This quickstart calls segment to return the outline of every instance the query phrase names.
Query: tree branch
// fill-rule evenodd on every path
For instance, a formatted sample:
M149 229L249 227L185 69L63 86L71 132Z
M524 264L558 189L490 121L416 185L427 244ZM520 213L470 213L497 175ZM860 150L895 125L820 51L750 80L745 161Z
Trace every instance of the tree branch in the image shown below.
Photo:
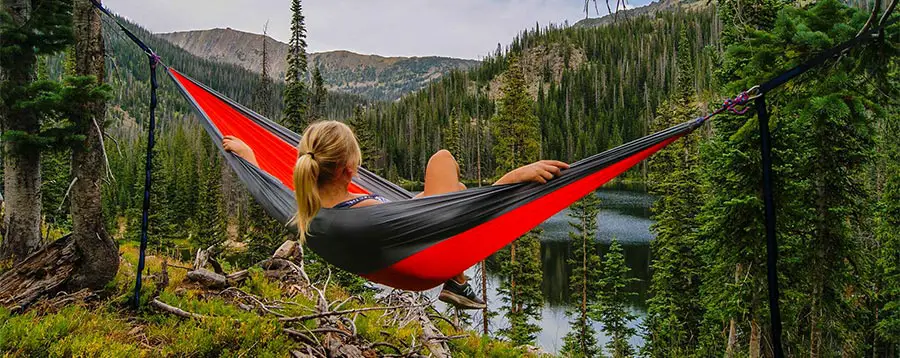
M361 312L388 310L393 310L398 309L420 307L428 305L428 303L423 304L405 305L400 305L381 307L369 307L338 311L333 311L303 316L279 318L279 321L284 322L290 322L303 321L321 318L351 314Z
M149 302L149 305L160 310L183 318L190 319L196 319L201 320L207 317L205 316L193 313L186 311L174 306L169 305L155 298Z

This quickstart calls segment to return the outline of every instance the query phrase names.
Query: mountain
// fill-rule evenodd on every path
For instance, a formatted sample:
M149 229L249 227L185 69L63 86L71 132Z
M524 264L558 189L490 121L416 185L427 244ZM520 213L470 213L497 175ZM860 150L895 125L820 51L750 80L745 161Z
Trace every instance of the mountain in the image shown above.
M376 55L364 55L346 51L332 51L309 54L310 67L319 66L329 90L351 93L374 99L387 100L396 100L403 95L422 88L428 83L455 69L468 69L477 65L480 61L433 56L423 57L384 57ZM208 59L238 65L247 69L259 72L261 68L261 57L260 52L262 41L266 41L268 55L270 59L269 70L274 79L283 79L288 45L262 35L240 31L228 28L167 33L157 35L195 55Z
M621 10L611 14L596 18L589 18L578 21L572 26L579 27L594 27L606 25L614 23L618 21L645 15L653 15L661 11L671 11L677 8L688 9L698 9L708 6L708 0L660 0L651 3L645 6Z

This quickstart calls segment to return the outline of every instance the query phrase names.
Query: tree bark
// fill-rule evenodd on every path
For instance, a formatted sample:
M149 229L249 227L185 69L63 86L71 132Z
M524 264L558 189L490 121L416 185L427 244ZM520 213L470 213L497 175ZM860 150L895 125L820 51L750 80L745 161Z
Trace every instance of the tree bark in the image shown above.
M514 313L518 312L517 301L517 295L515 278L516 276L515 268L514 271L509 273L510 277L510 311ZM516 261L516 245L515 241L510 244L510 257L511 267L515 267Z
M75 269L79 261L76 247L71 236L66 236L50 244L29 256L13 268L0 274L0 305L14 311L21 311L27 308L38 299L50 293L57 292L64 287L70 275Z
M69 290L84 288L97 289L101 288L115 277L119 265L118 247L106 231L102 210L101 191L102 181L106 167L102 139L106 108L105 99L86 103L75 120L79 133L85 136L85 141L72 147L72 174L77 180L71 193L71 210L73 222L73 237L83 262L75 272L69 283ZM105 80L104 46L101 31L100 14L88 0L75 0L73 18L75 41L75 71L78 76L95 76L99 84Z
M735 356L737 344L737 324L735 318L731 318L729 325L729 330L725 356L728 358L732 358ZM740 278L742 265L738 264L735 271L735 282L738 282Z
M9 261L17 263L23 260L30 254L40 249L41 243L40 225L41 221L41 192L40 151L33 148L21 148L16 142L3 141L4 170L3 175L5 194L5 208L2 220L2 241L0 241L0 261ZM25 51L25 54L5 63L0 63L0 80L7 81L7 88L20 88L28 85L36 79L35 69L36 57L32 51ZM12 103L0 104L0 132L17 131L34 134L40 130L39 119L31 111L11 108ZM17 26L25 24L31 17L31 0L3 0L1 10L11 15L11 22Z
M759 325L755 319L752 319L750 323L751 330L750 334L749 357L752 358L759 358L761 355L761 334Z

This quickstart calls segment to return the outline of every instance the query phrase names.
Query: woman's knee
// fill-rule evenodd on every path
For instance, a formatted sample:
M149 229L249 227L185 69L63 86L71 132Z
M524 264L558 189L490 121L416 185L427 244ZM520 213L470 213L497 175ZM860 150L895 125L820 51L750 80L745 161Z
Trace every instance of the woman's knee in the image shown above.
M433 162L439 161L440 162L450 161L455 163L456 162L454 157L451 152L445 149L442 149L432 155L429 161L429 164Z

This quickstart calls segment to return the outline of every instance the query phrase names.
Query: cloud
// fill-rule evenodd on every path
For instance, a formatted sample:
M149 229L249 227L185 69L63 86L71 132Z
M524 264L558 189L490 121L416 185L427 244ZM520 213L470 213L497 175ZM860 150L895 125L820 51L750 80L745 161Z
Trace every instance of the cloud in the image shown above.
M436 55L465 58L479 58L495 49L498 42L506 46L522 29L550 23L576 22L584 17L582 0L318 0L306 0L303 4L308 34L309 51L347 50L367 54L406 56ZM269 20L269 35L285 43L290 37L290 0L108 0L103 3L116 12L156 32L165 32L228 27L244 31L261 33L265 23ZM601 14L606 12L601 5Z

